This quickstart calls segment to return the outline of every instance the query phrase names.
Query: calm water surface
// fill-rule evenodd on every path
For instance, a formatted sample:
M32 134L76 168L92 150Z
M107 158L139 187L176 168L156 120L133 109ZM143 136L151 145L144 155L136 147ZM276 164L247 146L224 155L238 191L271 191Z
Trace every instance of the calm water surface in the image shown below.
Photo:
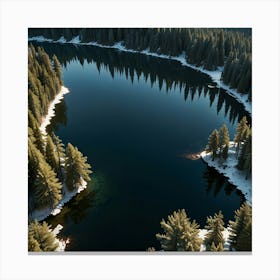
M212 130L226 124L233 139L237 121L246 114L243 107L222 90L207 88L211 81L208 76L182 66L178 62L141 55L121 52L114 50L88 46L78 47L46 43L42 45L50 55L56 54L63 65L64 85L70 89L63 102L56 106L56 115L49 129L53 129L61 138L65 144L69 142L78 147L81 152L87 156L94 172L88 189L77 196L65 206L60 214L46 220L54 226L59 223L64 226L60 236L70 238L71 242L66 249L70 251L145 251L150 245L159 250L159 244L155 237L156 233L161 232L160 221L175 210L184 208L189 216L194 219L203 227L207 217L222 209L226 222L234 217L234 212L244 200L243 195L214 170L210 168L200 160L193 161L185 158L185 154L193 153L203 150Z

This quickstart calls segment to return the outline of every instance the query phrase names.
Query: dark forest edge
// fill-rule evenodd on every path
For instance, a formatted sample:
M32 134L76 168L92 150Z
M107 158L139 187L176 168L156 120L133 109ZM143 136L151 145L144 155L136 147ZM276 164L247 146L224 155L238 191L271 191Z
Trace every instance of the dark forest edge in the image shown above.
M53 56L51 60L44 50L40 47L35 49L31 44L28 49L28 195L29 239L30 250L41 250L55 248L57 246L44 247L45 245L53 242L53 237L46 224L39 224L33 216L32 213L37 210L46 209L53 209L61 200L66 192L71 192L78 188L82 184L90 181L91 166L87 162L87 158L75 147L69 142L66 148L60 139L52 131L48 134L43 134L40 128L41 123L48 113L48 107L60 90L63 84L61 76L61 66L56 56Z
M81 42L94 42L105 45L112 46L116 43L121 42L127 48L139 51L149 49L151 52L173 56L178 56L184 53L187 62L196 66L201 66L208 70L215 70L219 67L223 67L222 78L223 82L239 92L247 95L248 100L251 101L251 54L252 50L251 41L251 29L204 28L46 28L29 28L29 37L43 36L48 39L59 40L62 36L67 42L71 41L74 37L78 37Z

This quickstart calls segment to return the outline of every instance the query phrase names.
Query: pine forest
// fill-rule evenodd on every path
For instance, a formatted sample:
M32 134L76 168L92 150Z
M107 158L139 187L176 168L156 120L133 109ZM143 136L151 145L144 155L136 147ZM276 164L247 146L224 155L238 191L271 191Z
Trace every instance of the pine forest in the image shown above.
M206 252L216 253L231 252L252 252L252 59L252 30L248 28L29 28L28 33L28 239L28 252L70 251L137 252L143 251L148 254L171 251Z

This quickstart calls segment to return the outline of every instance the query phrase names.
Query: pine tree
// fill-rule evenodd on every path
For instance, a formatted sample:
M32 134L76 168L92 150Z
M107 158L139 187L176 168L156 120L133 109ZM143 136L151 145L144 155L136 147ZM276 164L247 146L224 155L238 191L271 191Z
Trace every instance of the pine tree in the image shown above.
M206 246L207 250L210 250L212 245L213 242L214 244L214 246L219 247L219 244L222 244L222 246L224 245L225 241L223 237L222 231L224 230L224 226L223 215L221 211L219 211L219 213L214 215L214 217L207 217L207 223L205 227L208 231L205 237L204 242Z
M246 180L248 177L250 173L251 175L252 165L252 139L251 135L249 135L242 146L240 155L238 159L238 166L237 164L238 169L242 170L246 170Z
M223 243L220 243L216 246L214 242L212 242L211 247L211 251L216 252L220 251L224 251L224 247Z
M228 157L229 141L230 140L229 135L228 129L226 125L224 124L221 128L219 132L219 156L222 156L225 160Z
M251 234L252 236L251 230L252 232L252 210L250 206L246 203L243 203L241 207L237 210L235 212L235 220L233 221L229 221L229 227L230 232L229 239L231 248L236 250L239 251L251 251L252 247Z
M38 208L42 208L50 206L53 207L57 204L62 197L61 193L61 189L62 187L56 176L56 174L47 163L46 161L42 160L40 160L38 166L38 170L37 177L35 181L35 195L37 206Z
M246 116L244 116L238 124L236 130L236 134L234 140L234 142L237 144L236 148L236 152L237 156L238 156L241 143L245 140L248 132L248 128Z
M36 124L34 129L33 130L33 135L35 139L35 142L34 143L39 151L43 154L45 153L45 143L44 143L42 134L40 129L38 125Z
M28 234L28 251L37 252L43 251L40 248L40 244L38 242L33 236L34 235Z
M222 29L219 35L218 48L219 53L218 56L218 66L223 66L224 64L224 32Z
M57 175L61 174L61 168L58 156L56 149L56 147L53 142L52 138L48 135L46 141L46 146L45 157L47 162ZM63 178L58 178L61 179ZM60 175L59 177L61 177Z
M208 143L206 147L206 152L212 152L212 160L214 160L217 156L217 154L219 146L219 134L217 130L215 129L211 134L208 139Z
M164 231L164 234L156 234L156 238L160 241L162 249L165 251L200 251L200 247L203 239L199 238L199 225L195 221L191 222L187 216L185 210L182 210L174 211L173 214L168 216L167 222L163 219L161 222L161 226Z
M63 84L62 81L62 72L60 63L57 57L55 56L57 55L53 55L53 64L54 70L56 74L56 75L58 78L61 86Z
M65 170L66 178L66 184L69 190L73 190L79 186L80 183L81 185L82 180L89 181L91 180L89 174L93 173L90 169L91 167L87 162L87 157L84 157L82 153L75 146L74 148L72 144L68 143L66 150Z
M65 161L65 149L64 145L59 137L57 136L52 132L52 136L53 142L54 143L56 148L55 148L57 155L58 160L60 169L59 168L58 176L62 182L64 179L64 178L62 170L62 165L64 165Z
M56 241L54 234L50 231L50 226L44 221L42 224L38 223L36 220L28 225L28 250L31 251L54 251L58 248L58 244Z

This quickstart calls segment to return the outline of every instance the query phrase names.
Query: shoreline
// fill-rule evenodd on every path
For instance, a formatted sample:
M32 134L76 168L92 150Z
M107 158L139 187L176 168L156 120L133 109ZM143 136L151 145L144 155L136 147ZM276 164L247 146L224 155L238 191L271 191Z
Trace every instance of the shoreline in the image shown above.
M235 143L231 140L230 143L227 160L224 162L218 159L212 160L212 153L207 153L204 150L200 155L202 160L209 166L214 168L221 174L227 178L227 181L234 185L238 189L240 190L245 197L248 204L252 205L252 179L251 175L246 181L246 174L244 171L236 169L237 161L235 147Z
M87 182L81 178L81 183L77 188L72 191L69 191L67 187L63 182L62 185L62 198L54 208L50 207L41 209L37 209L30 213L28 213L28 218L35 220L35 218L38 222L44 220L49 216L53 215L54 216L60 213L65 203L69 201L75 196L82 191L87 188ZM70 92L69 89L64 86L61 86L61 90L60 91L55 97L53 101L49 104L48 111L47 115L44 117L40 126L40 130L44 139L44 141L47 135L46 131L46 127L50 124L51 120L55 115L55 105L60 103L63 99L64 95Z
M48 111L47 115L43 118L40 126L40 130L44 138L47 134L46 131L46 127L50 124L51 120L55 115L55 106L61 102L64 97L64 95L70 92L69 89L64 86L61 86L61 90L60 91L55 97L53 101L49 104Z
M252 113L252 103L247 100L247 96L240 93L235 89L230 88L229 86L225 85L221 79L221 75L224 67L218 67L218 69L213 71L207 70L202 67L203 66L198 67L194 65L190 64L186 61L184 52L179 56L172 56L154 53L149 51L149 49L144 50L140 51L125 48L122 44L122 42L118 42L111 46L107 45L103 45L96 42L92 42L84 43L80 41L79 36L73 37L68 43L64 37L57 40L48 39L42 36L29 37L28 41L46 42L53 43L67 44L82 45L88 45L100 47L105 48L109 48L116 49L122 51L134 53L138 53L152 56L166 59L170 59L175 60L179 62L184 66L186 66L203 73L208 75L213 81L217 83L217 86L224 89L230 95L243 105L246 111L251 115Z
M65 239L67 240L57 238L57 236L63 228L64 227L60 224L59 224L52 230L49 231L52 232L54 234L55 238L55 242L59 243L58 244L58 248L54 251L57 252L64 252L67 244L71 243L70 242L69 238Z

